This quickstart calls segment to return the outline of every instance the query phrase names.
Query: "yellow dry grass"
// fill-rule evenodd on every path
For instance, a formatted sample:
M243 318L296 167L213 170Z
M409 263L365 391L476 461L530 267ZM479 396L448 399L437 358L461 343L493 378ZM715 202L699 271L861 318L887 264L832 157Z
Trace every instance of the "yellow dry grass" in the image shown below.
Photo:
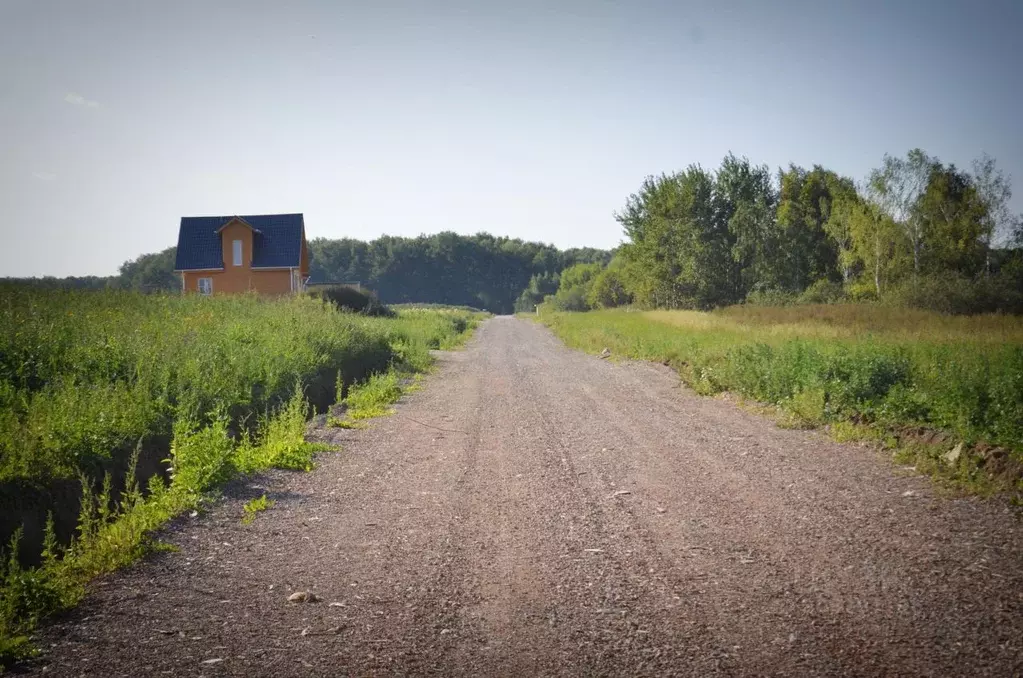
M715 330L741 334L753 332L762 337L766 335L782 338L831 339L860 339L872 335L887 341L904 342L1008 344L1023 344L1023 317L995 314L968 316L950 316L919 310L892 308L861 304L834 304L782 307L734 306L707 313L695 311L649 311L642 315L652 320L693 330Z

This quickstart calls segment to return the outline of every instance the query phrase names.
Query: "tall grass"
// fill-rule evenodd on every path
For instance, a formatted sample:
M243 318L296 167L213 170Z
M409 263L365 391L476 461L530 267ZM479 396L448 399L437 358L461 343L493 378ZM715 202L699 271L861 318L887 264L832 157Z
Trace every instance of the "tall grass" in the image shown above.
M728 390L781 408L791 425L855 424L900 434L925 429L945 434L924 436L952 441L922 449L918 461L981 491L1000 489L1023 493L1020 469L1023 462L1023 319L1011 316L948 317L932 313L850 305L777 308L735 307L709 313L684 311L548 313L540 318L570 345L595 353L609 347L617 355L671 364L696 391L707 394ZM973 453L953 456L943 463L941 455L956 442L964 442Z
M204 298L172 296L147 296L116 292L35 291L16 288L3 290L0 318L0 420L0 482L12 479L74 478L83 470L98 473L108 469L112 460L125 457L141 438L170 436L173 419L183 410L201 415L221 406L230 417L266 410L286 398L297 378L313 385L324 379L332 382L337 369L353 381L386 367L394 355L385 334L355 315L336 313L319 301L297 298L270 301L251 297Z
M452 310L407 310L387 319L340 312L323 301L301 297L269 300L251 296L209 298L147 295L124 292L43 291L8 285L0 289L0 459L0 527L8 544L0 581L0 664L29 650L27 636L40 616L77 602L89 578L132 561L147 548L147 534L231 476L269 468L310 469L316 448L303 440L305 422L312 407L321 411L354 386L395 370L414 374L430 366L430 349L454 346L481 315ZM52 511L44 534L21 533L19 521ZM81 487L72 502L58 488ZM70 503L78 524L64 527ZM40 567L24 569L38 554Z

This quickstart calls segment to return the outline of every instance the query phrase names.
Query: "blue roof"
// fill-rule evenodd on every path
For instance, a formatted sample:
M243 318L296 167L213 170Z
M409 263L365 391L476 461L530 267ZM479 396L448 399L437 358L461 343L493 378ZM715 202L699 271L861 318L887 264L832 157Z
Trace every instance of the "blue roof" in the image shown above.
M302 213L273 215L239 215L204 217L182 217L180 227L175 266L175 270L216 269L224 267L224 255L222 249L222 240L218 230L235 218L239 218L254 227L252 267L300 267L304 222Z

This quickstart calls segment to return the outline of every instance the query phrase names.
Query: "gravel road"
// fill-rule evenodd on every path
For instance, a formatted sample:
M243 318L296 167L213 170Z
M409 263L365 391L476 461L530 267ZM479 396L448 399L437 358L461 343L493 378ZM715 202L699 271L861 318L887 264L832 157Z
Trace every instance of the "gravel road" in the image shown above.
M782 429L723 400L695 396L663 366L606 361L568 350L543 327L508 317L485 322L464 351L440 356L440 368L390 416L360 431L318 429L314 435L342 445L342 453L323 455L312 474L276 472L229 488L226 499L200 517L180 519L165 535L177 548L104 580L80 608L47 628L40 639L46 655L31 669L53 675L123 676L550 675L1020 675L1023 671L1023 528L1017 510L996 501L939 498L926 480L898 470L867 448L833 443L818 434ZM243 502L264 492L278 503L248 526L241 523ZM313 591L319 602L287 602L298 591Z

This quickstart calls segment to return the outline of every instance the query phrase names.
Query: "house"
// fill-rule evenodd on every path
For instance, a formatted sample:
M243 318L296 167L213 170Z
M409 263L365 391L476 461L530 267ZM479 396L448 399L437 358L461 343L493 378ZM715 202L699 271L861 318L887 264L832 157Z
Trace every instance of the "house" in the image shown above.
M280 295L301 291L309 277L309 257L302 213L301 214L197 217L182 217L180 227L174 271L181 274L183 291L204 294L238 293L252 290L261 294Z

